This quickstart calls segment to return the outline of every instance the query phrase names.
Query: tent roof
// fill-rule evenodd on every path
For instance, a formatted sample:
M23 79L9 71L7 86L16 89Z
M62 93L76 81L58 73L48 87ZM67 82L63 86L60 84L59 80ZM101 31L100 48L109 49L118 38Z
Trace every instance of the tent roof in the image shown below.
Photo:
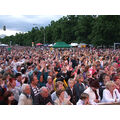
M0 44L0 47L8 47L8 44Z
M71 46L75 47L73 46L78 46L78 43L71 43Z
M72 47L68 44L64 42L56 42L56 44L52 47L55 48L69 48Z
M38 43L35 45L39 46L43 44L42 43Z

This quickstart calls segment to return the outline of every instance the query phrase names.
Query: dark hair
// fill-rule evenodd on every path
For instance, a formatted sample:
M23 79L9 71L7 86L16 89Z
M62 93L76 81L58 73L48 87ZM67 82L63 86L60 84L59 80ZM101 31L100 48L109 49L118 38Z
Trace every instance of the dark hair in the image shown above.
M104 77L106 74L107 73L102 73L101 75L100 73L99 82L103 82Z
M15 82L15 78L10 78L9 81L11 84L14 80Z
M89 83L90 87L93 87L97 89L99 88L99 84L98 80L92 79L94 78L89 78Z
M25 77L25 79L24 83L28 83L28 77Z
M3 99L6 104L8 104L8 98L12 95L14 94L10 91L6 91L3 96Z
M35 70L33 73L33 77L35 74L37 77L38 73L37 70L36 72Z
M56 93L56 95L59 99L59 97L64 90L57 90Z
M22 67L19 65L17 67L18 70L18 67Z
M21 70L21 73L24 74L26 73L26 69L25 68Z
M16 73L16 78L22 75L21 74L21 73Z

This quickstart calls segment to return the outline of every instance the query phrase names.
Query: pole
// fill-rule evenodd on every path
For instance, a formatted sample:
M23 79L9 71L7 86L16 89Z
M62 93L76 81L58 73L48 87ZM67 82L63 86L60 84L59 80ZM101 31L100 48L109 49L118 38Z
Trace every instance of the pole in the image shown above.
M45 43L45 28L44 30L44 45Z
M115 49L115 42L114 44L114 51Z
M11 48L12 41L10 41L10 46Z

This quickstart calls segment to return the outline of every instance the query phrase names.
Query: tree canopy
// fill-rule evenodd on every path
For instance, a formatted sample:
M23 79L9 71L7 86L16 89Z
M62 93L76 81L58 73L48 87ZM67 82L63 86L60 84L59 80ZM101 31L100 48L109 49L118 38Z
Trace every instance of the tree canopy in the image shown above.
M12 41L12 45L19 44L17 45L26 46L31 46L33 41L36 45L36 43L43 43L49 44L54 43L59 41L63 41L67 43L75 42L80 43L92 44L96 46L101 45L110 46L108 45L113 45L114 42L120 42L120 16L116 15L101 15L97 16L93 15L67 15L69 16L64 16L58 20L56 21L51 21L51 22L48 26L44 27L33 27L31 31L29 31L26 33L16 33L16 35L7 36L3 38L0 38L0 42L2 43L6 43L9 44L11 40Z

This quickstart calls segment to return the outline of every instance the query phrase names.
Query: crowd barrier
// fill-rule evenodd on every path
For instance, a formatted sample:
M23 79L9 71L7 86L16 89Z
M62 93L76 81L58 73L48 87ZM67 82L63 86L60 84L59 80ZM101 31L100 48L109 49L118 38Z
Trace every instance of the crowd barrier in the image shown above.
M120 102L116 102L114 103L98 103L98 105L120 105Z

